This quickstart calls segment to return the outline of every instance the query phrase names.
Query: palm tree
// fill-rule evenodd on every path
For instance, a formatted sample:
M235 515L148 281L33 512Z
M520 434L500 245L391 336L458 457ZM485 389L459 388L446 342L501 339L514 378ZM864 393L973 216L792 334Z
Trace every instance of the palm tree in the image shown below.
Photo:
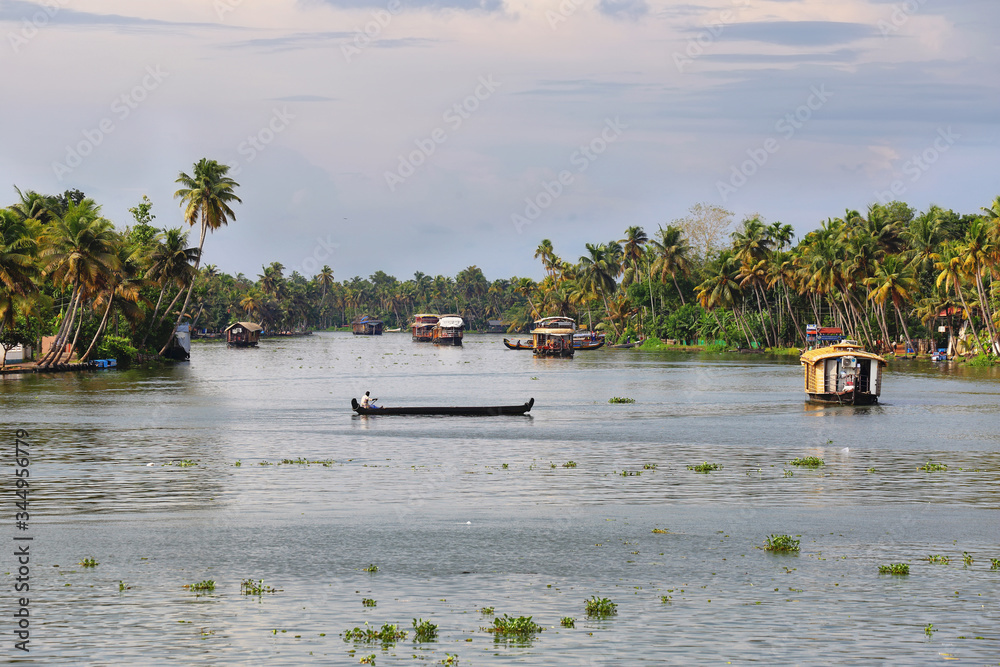
M141 295L141 289L149 282L142 278L138 252L131 251L124 243L118 242L115 249L116 258L115 269L106 275L102 287L94 303L95 308L105 304L103 317L89 346L80 359L86 361L104 332L113 306L117 305L129 321L135 323L143 317L142 311L137 304L145 301Z
M873 288L868 298L883 306L887 300L891 300L903 329L907 342L908 348L915 351L900 305L911 302L918 286L912 265L907 265L898 255L888 255L875 265L875 275L868 279Z
M942 283L946 291L950 286L960 300L978 349L985 351L975 327L973 316L965 297L962 284L966 277L963 256L952 243L946 243L939 254L939 259L935 264L935 268L939 271L936 281L936 286L941 287Z
M656 253L657 257L656 263L651 267L651 271L658 273L660 282L665 283L669 274L674 284L682 305L685 305L685 300L677 282L677 275L685 276L689 275L691 270L690 255L690 247L681 229L669 224L666 229L658 228L657 237L650 242Z
M230 166L203 157L195 166L191 175L181 172L175 182L184 186L175 192L175 198L180 198L184 209L184 219L191 226L200 223L200 235L197 258L194 267L197 272L199 266L206 234L210 230L214 231L228 223L230 219L235 219L235 215L230 207L231 202L241 202L234 189L240 185L227 175ZM195 281L191 281L177 320L174 329L181 324L189 302ZM172 342L172 337L169 337L160 351L160 355L164 354Z
M180 228L163 229L163 231L156 240L156 244L148 258L149 264L145 278L162 286L150 322L150 326L140 346L144 346L150 332L166 318L188 284L193 281L196 273L194 266L197 262L198 252L197 248L187 246L188 234ZM157 320L163 297L171 284L177 286L178 292L165 310L161 318Z
M13 212L7 209L0 209L0 331L6 326L13 326L15 314L15 301L37 291L34 281L37 271L35 260L38 244L31 234L28 225Z
M45 247L41 254L44 259L46 272L56 284L71 287L69 306L50 350L37 364L41 367L47 367L59 360L72 328L84 294L99 285L105 277L116 269L118 260L115 251L116 237L112 223L100 216L100 207L90 199L85 198L78 203L69 200L66 212L48 226L45 239Z
M630 226L625 231L625 237L618 242L624 244L623 249L623 260L629 264L632 271L627 280L623 280L623 283L628 282L633 282L639 279L638 264L643 255L643 247L650 241L642 227L636 226Z
M990 267L994 265L998 252L998 243L992 238L988 224L983 218L977 218L968 225L964 239L957 247L961 255L966 273L972 279L977 291L980 309L982 310L989 339L990 339L989 354L995 354L997 345L997 333L994 327L992 314L983 280L983 276Z
M608 293L613 292L616 288L615 278L618 273L620 265L616 264L615 251L604 244L595 245L588 243L584 245L589 254L580 257L581 279L586 285L601 296L605 306L605 311L610 317L610 309L608 299ZM616 321L610 320L617 336L619 333Z
M543 239L535 251L534 258L541 258L543 266L547 273L553 275L555 265L558 259L554 252L553 243L548 239Z

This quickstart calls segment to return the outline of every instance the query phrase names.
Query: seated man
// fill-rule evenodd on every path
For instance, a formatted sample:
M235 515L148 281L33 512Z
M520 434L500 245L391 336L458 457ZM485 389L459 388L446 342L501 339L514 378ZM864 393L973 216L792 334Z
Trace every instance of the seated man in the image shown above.
M366 391L360 403L360 407L364 408L377 409L381 407L374 404L375 399L370 398L370 392Z

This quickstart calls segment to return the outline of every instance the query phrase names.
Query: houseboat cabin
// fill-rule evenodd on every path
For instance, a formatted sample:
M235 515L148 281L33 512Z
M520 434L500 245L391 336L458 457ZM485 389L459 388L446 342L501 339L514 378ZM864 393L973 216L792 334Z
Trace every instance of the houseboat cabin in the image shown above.
M805 352L799 357L805 373L805 389L809 401L850 405L865 405L877 403L882 386L882 368L888 364L883 357L866 351L854 341L848 341Z
M433 329L433 343L441 345L449 345L458 346L462 345L464 325L464 321L460 316L454 315L444 315L439 320Z
M439 320L439 316L432 314L415 314L414 321L411 325L412 340L416 342L431 342L433 339L433 331Z
M262 327L252 322L237 322L227 327L224 331L228 346L235 347L247 347L256 346L258 343Z
M533 340L533 351L535 356L560 357L572 357L574 353L574 346L573 339L576 328L575 320L564 317L549 317L536 321L531 332Z
M352 322L352 331L354 335L382 335L383 331L383 321L365 315L357 319Z

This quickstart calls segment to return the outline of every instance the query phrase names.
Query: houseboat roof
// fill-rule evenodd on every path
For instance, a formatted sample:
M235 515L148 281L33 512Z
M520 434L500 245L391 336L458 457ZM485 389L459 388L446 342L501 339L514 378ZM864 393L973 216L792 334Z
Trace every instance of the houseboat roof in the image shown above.
M460 316L448 315L440 318L438 322L438 325L443 328L459 328L464 326L464 321Z
M575 329L565 328L559 328L541 327L532 330L531 334L544 334L554 336L571 336L575 333Z
M419 314L415 314L414 317L415 321L420 321L424 319L428 319L432 318L436 320L440 317L436 314L424 313Z
M354 324L369 323L373 324L377 323L381 323L381 320L377 318L374 318L368 315L365 315L351 322Z
M572 330L575 330L576 326L575 320L571 318L560 316L553 317L548 317L540 319L534 322L535 328L564 328Z
M866 351L863 347L852 341L846 341L830 346L808 351L804 353L800 356L800 362L805 365L811 365L830 358L835 358L847 356L851 356L863 359L869 359L878 361L880 365L887 366L887 361L882 357L876 354Z
M248 331L262 331L262 327L254 323L250 322L237 322L228 326L224 331L227 332L234 328L239 326L242 327Z

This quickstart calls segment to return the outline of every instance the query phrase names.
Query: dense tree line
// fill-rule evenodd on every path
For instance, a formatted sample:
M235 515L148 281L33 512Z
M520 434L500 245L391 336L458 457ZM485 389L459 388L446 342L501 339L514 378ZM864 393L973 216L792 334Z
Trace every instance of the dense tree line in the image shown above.
M485 330L488 320L500 320L511 330L525 330L537 317L567 315L616 339L644 335L686 341L723 341L726 345L773 347L803 344L806 322L837 326L872 349L885 349L891 342L939 337L938 324L947 324L950 342L967 352L997 353L1000 282L1000 198L976 214L964 215L936 207L920 214L901 202L871 205L865 213L849 210L795 242L791 226L750 217L733 226L733 213L704 203L649 236L640 226L627 227L622 239L585 244L585 253L575 262L560 259L550 241L542 240L535 253L545 271L542 281L517 277L489 281L474 264L452 277L419 273L402 281L379 270L368 276L337 281L328 265L312 278L290 273L277 261L263 267L256 278L222 273L212 264L201 265L206 237L235 219L231 205L240 201L226 166L205 158L177 178L177 193L188 228L155 228L151 202L146 197L130 210L134 219L121 232L101 214L101 207L78 190L52 196L17 190L18 202L0 210L0 346L4 351L20 342L35 345L42 336L56 336L55 343L37 362L43 366L66 361L66 344L84 361L97 355L129 358L139 351L164 353L179 322L218 332L234 321L250 319L272 332L343 326L364 313L384 319L388 327L406 327L416 312L459 313L473 330ZM199 238L196 246L188 238L197 225Z

